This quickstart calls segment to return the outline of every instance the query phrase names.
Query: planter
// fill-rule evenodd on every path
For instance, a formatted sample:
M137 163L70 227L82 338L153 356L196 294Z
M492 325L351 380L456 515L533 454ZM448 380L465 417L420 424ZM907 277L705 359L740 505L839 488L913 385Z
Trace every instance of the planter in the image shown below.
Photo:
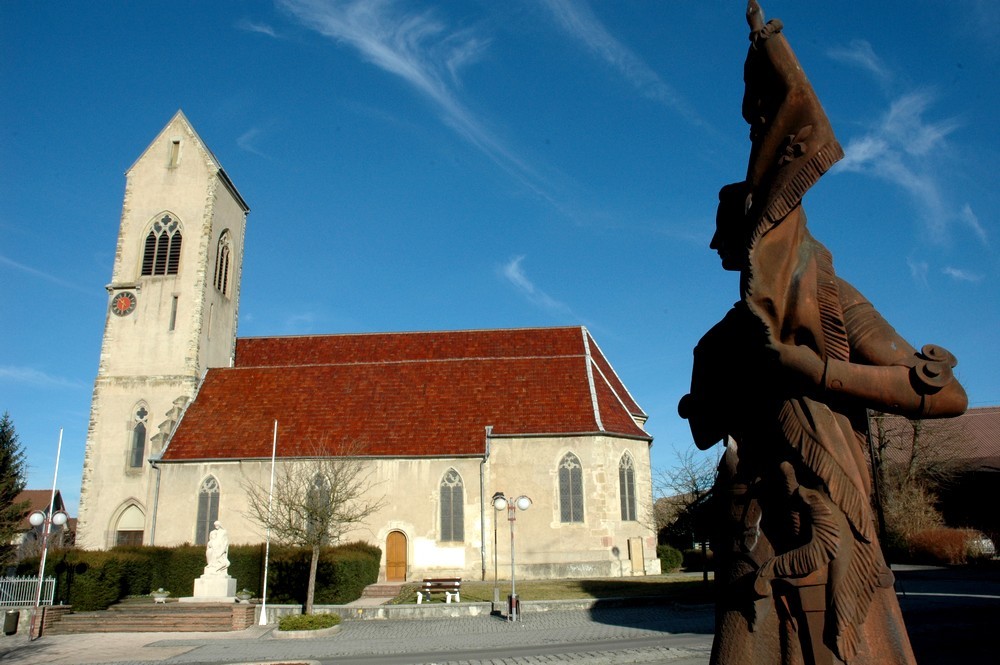
M340 624L326 628L314 630L289 630L284 631L277 629L272 631L271 636L280 639L295 639L314 638L330 636L339 631L341 627Z
M171 592L166 591L161 588L156 591L150 593L150 595L153 599L154 603L165 603Z

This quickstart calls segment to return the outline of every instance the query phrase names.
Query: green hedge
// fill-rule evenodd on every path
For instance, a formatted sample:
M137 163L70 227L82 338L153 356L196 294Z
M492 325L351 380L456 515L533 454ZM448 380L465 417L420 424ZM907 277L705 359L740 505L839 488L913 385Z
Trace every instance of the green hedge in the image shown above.
M359 598L364 588L378 580L381 549L364 543L352 543L341 547L323 548L317 568L316 586L314 604L343 604ZM269 598L278 603L305 603L309 571L312 551L305 548L273 548L269 573Z
M678 571L683 563L683 555L681 551L669 545L658 545L656 549L657 555L661 562L661 572L665 573Z
M71 549L50 551L46 565L46 574L57 578L55 603L71 604L77 611L100 610L125 597L147 595L158 587L170 591L172 597L192 596L195 579L205 571L205 548L201 546L183 545L175 547L121 547L106 551L95 551ZM318 567L315 603L320 604L341 604L357 599L366 585L377 582L381 549L361 542L323 549ZM304 548L272 547L269 566L268 601L304 604L311 552ZM236 579L240 589L246 588L259 597L262 590L265 549L263 545L232 545L229 550L229 574ZM38 557L20 562L17 574L36 575L39 563Z
M710 548L705 553L699 548L692 548L683 551L683 567L689 571L702 571L706 566L706 558L707 560L707 568L711 570L713 566L714 554Z

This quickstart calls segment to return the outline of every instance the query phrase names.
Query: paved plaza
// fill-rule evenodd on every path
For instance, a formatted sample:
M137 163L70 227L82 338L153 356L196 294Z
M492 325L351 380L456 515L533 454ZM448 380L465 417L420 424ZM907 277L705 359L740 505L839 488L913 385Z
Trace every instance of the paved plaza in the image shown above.
M712 610L707 606L647 606L603 609L523 612L523 622L511 623L498 616L401 620L345 621L334 635L301 639L280 639L273 637L273 627L254 627L238 633L153 633L64 635L48 636L29 644L23 636L5 639L0 645L4 665L115 664L161 662L172 664L277 662L284 663L336 662L393 663L589 663L672 663L690 665L707 663L713 627Z
M458 618L428 617L418 619L346 620L335 634L301 639L280 639L273 636L273 626L230 633L126 633L47 636L29 643L24 635L0 638L0 661L5 665L116 665L135 664L194 665L357 663L367 665L400 665L430 663L441 665L532 665L564 663L579 665L606 665L637 662L649 665L708 665L714 620L711 606L654 605L535 611L525 602L522 623L509 623L500 617L485 615ZM994 569L898 569L897 592L918 661L922 665L952 665L956 663L1000 662L996 628L1000 623L1000 572Z

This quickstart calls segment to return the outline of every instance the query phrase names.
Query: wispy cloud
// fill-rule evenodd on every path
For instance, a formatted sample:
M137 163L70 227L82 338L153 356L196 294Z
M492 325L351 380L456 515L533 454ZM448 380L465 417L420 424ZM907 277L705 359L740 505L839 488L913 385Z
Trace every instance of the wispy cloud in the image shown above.
M851 41L848 45L831 48L827 53L829 57L840 62L857 66L871 74L876 80L883 84L887 84L892 78L891 72L874 50L869 42L859 39Z
M923 286L928 286L928 280L929 264L925 261L920 261L908 256L907 262L911 275L914 281Z
M278 35L274 28L267 24L257 22L246 18L242 18L236 24L236 28L243 31L262 34L277 39Z
M569 0L544 0L543 4L552 14L557 25L568 34L583 44L589 50L618 72L642 95L672 109L695 124L705 126L704 122L682 96L678 93L636 54L612 35L594 14L586 2Z
M263 131L259 128L251 128L238 137L236 140L238 147L249 153L262 157L266 157L256 146L256 141Z
M299 313L288 315L285 319L283 324L284 330L294 333L305 333L312 332L315 326L318 317L315 312L299 312Z
M982 280L983 276L967 270L949 266L944 268L942 272L946 275L958 281L971 282L978 282Z
M941 241L946 240L948 225L959 218L960 213L950 208L943 198L936 158L948 150L947 137L960 125L954 117L936 121L926 120L925 115L935 97L928 91L907 93L893 101L884 115L867 133L851 139L845 147L846 158L837 166L838 170L866 173L892 183L904 189L915 203L924 226L932 240Z
M68 281L32 267L17 262L0 254L0 265L9 267L31 275L62 287L90 295L93 295L93 289L86 288L77 283Z
M483 121L463 103L458 94L461 69L476 61L490 41L478 36L472 30L451 28L433 11L407 11L392 0L358 0L325 2L321 0L279 0L279 4L305 26L334 41L352 47L366 60L385 71L400 78L433 104L443 121L464 139L541 196L549 198L539 174L495 136Z
M987 233L969 204L965 204L962 209L960 216L961 222L971 229L980 240L984 246L989 246L989 239Z
M507 263L501 267L501 273L504 278L513 285L532 303L554 314L575 316L568 305L551 297L532 282L525 273L522 265L526 257L522 254L513 258Z
M78 380L51 375L36 369L28 367L8 366L0 366L0 381L40 387L75 388L90 388L87 384Z

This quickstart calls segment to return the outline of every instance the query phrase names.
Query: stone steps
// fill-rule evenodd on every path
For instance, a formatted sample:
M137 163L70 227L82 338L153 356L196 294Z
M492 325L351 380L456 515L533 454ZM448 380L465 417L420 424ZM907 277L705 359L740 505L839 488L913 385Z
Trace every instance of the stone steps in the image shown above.
M378 583L366 586L362 593L362 598L378 598L391 599L398 595L403 582L397 583Z
M105 611L79 612L64 615L44 630L48 634L61 634L107 632L214 632L231 631L233 627L233 606L228 604L198 604L192 603L142 604L127 602L122 604L114 605Z

